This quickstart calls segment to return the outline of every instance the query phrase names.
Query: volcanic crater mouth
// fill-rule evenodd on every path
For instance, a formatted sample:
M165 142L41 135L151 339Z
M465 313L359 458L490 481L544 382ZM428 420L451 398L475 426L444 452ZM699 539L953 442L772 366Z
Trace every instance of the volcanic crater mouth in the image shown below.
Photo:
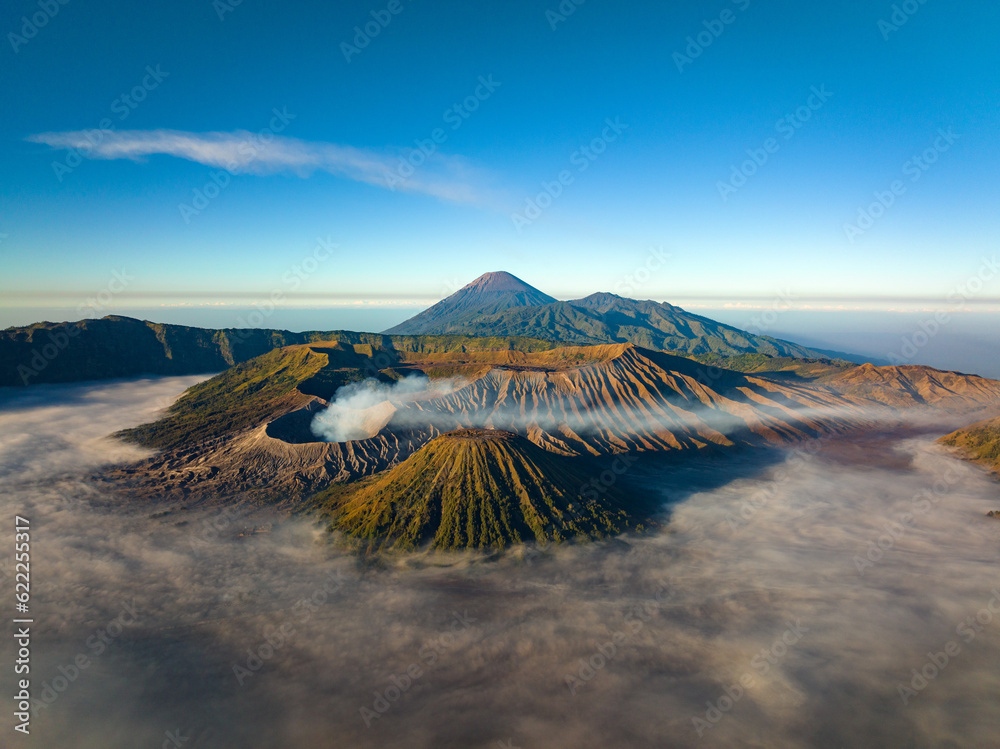
M520 439L515 433L504 430L488 428L461 428L443 434L439 439L444 440L454 440L472 442L505 442L514 441Z

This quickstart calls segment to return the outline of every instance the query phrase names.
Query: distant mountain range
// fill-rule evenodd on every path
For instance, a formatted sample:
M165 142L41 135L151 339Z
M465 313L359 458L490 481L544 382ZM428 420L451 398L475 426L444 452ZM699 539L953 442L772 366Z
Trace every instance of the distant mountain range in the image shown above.
M445 353L450 351L489 350L540 351L557 346L549 341L487 337L473 339L469 336L393 336L345 331L309 331L300 333L270 329L210 329L150 322L122 316L108 316L104 318L59 323L45 322L0 331L0 386L17 386L149 375L182 375L218 372L282 347L324 341L340 341L348 345L365 345L381 353L384 366L390 366L400 352L417 351Z
M578 300L558 301L507 272L492 272L484 275L428 309L385 332L394 335L445 334L521 336L577 345L629 343L651 349L697 354L720 354L728 356L751 353L802 358L842 358L861 364L865 359L835 352L822 352L772 337L753 334L686 311L670 304L629 299L608 293L596 293Z
M450 352L464 350L542 351L561 345L594 345L629 343L650 349L703 357L737 357L750 355L800 359L840 359L859 364L866 359L837 352L815 350L777 338L753 334L688 312L671 304L629 299L601 292L578 300L559 301L506 272L487 273L430 308L381 334L344 331L293 332L274 329L209 329L144 321L122 316L59 323L45 322L0 331L0 387L148 375L182 375L220 371L281 347L337 340L349 345L369 345L391 357L398 351ZM714 365L733 366L725 361L712 361Z

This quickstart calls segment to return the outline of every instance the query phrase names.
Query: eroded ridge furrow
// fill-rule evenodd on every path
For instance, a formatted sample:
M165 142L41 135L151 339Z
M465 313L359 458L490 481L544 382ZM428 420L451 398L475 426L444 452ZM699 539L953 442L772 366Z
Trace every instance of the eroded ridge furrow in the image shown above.
M534 355L495 357L451 391L406 402L384 402L365 412L366 437L343 442L323 442L310 431L313 419L329 405L326 400L297 391L285 393L252 425L204 441L177 445L140 463L120 468L119 477L150 493L183 496L201 491L221 495L259 491L293 498L309 494L332 482L347 482L377 474L404 462L434 438L459 428L504 430L519 436L550 453L569 457L703 449L707 446L780 445L870 425L879 420L896 418L901 409L926 408L968 409L1000 406L1000 383L976 377L912 367L875 367L864 365L824 379L822 383L753 376L707 367L688 359L625 345L565 349ZM319 352L287 354L314 375ZM462 355L463 366L474 364L474 355ZM229 372L224 382L241 383Z

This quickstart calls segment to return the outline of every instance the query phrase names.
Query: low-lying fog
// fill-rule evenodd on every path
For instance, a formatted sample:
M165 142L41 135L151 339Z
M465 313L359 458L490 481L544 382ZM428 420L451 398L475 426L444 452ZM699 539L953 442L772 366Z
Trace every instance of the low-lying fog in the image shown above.
M12 613L14 515L30 518L32 539L32 687L37 706L29 739L12 733L13 637L4 637L1 679L3 745L41 747L408 747L986 747L1000 742L1000 522L984 515L1000 506L1000 484L934 446L933 435L833 440L788 453L745 451L725 460L643 461L625 479L675 502L669 522L653 535L600 544L510 552L496 560L474 555L399 557L370 566L327 544L308 521L286 521L265 532L238 536L244 526L264 525L264 519L167 507L116 507L80 477L106 461L136 458L144 453L101 438L120 428L146 421L197 378L169 378L94 385L47 386L0 392L0 588Z

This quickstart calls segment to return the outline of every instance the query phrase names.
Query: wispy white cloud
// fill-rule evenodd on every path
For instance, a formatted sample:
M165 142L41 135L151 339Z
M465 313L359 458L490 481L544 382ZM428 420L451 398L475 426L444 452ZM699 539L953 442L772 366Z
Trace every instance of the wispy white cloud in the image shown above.
M312 142L273 134L265 143L260 134L244 131L197 133L164 129L150 130L94 130L40 133L27 137L28 141L45 144L57 149L72 149L91 159L126 159L139 163L154 155L169 155L239 174L265 175L279 173L292 173L304 178L320 171L383 188L430 195L445 201L461 203L481 203L485 199L475 183L475 170L461 157L435 153L425 157L409 179L400 179L400 166L409 153L406 149L376 151L325 142Z

